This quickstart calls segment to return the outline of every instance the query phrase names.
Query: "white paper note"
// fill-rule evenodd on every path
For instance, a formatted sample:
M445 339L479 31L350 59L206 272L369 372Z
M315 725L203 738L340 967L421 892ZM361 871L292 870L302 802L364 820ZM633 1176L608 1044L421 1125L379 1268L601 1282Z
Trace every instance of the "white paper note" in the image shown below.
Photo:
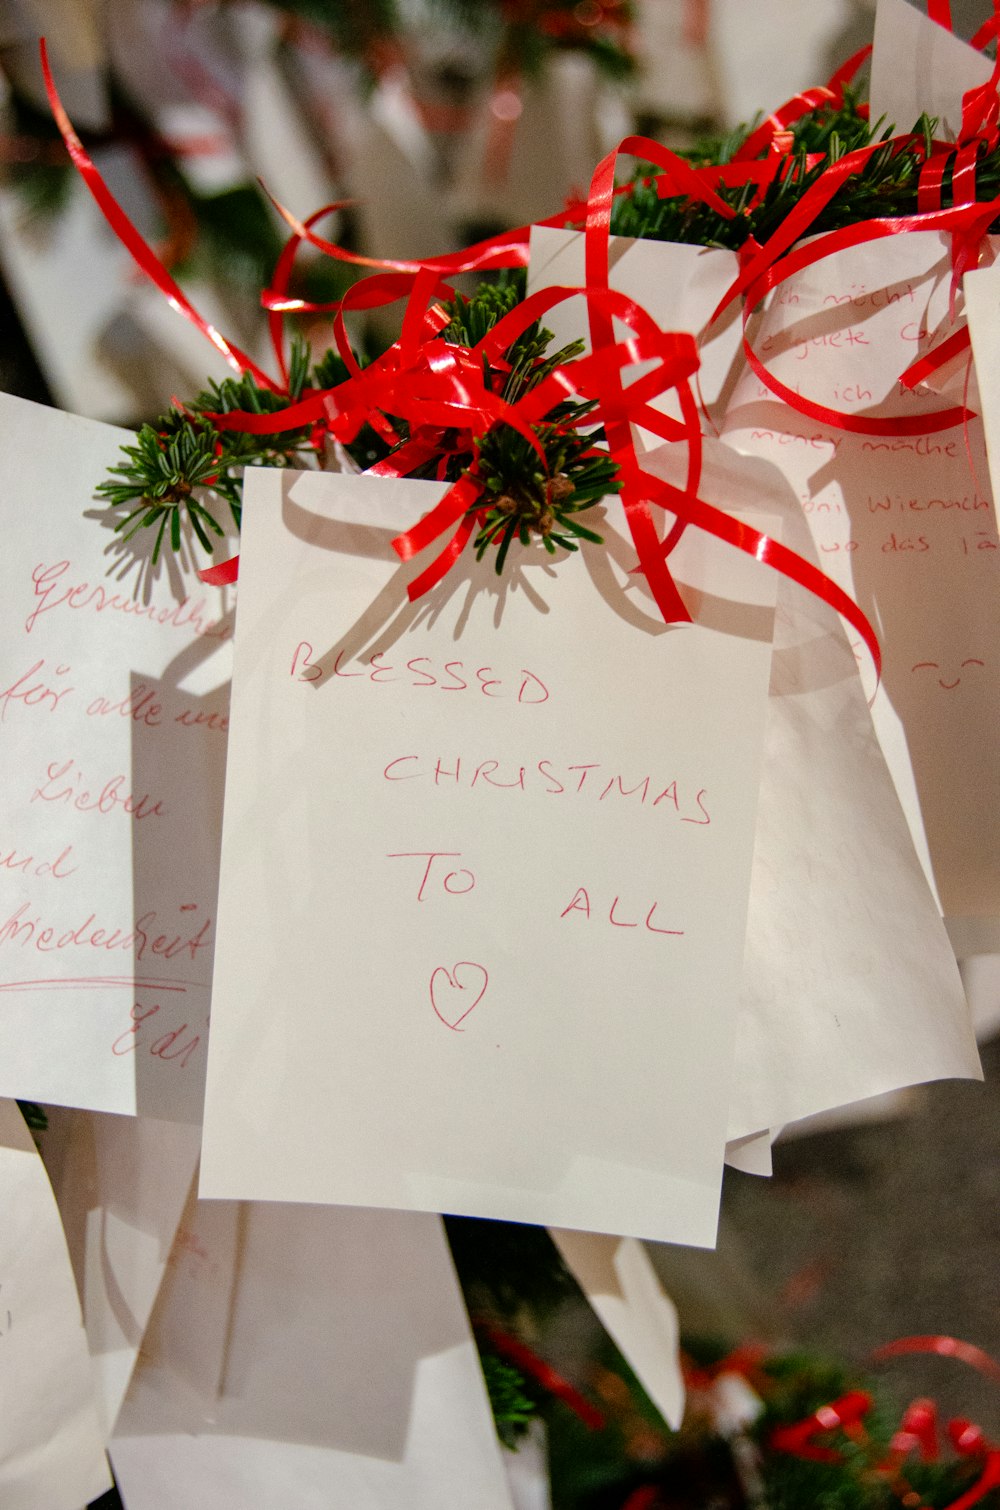
M610 543L553 567L541 549L520 556L505 579L467 559L426 601L411 605L389 539L437 501L438 484L266 472L250 476L242 559L235 736L227 779L223 945L217 958L202 1194L410 1207L712 1243L725 1134L732 1007L738 990L770 636L771 577L746 555L693 537L685 568L709 588L692 592L700 624L667 630L635 577L617 513L598 523ZM313 1130L306 1147L296 1131L303 1114ZM249 1076L260 1089L251 1106L242 1092Z
M197 1164L201 1130L196 1126L142 1117L126 1117L50 1106L43 1142L44 1160L53 1186L81 1298L105 1441L109 1437L120 1408L164 1272Z
M884 655L883 681L873 704L874 723L915 840L946 917L984 919L1000 917L1000 744L996 737L1000 682L1000 556L975 386L967 394L973 418L927 434L874 435L827 428L777 400L754 375L746 375L731 402L723 437L740 451L765 457L781 468L802 503L825 570L859 602L879 633ZM900 398L897 379L908 366L952 329L948 316L951 266L946 238L919 231L829 256L783 283L752 334L756 351L778 378L816 403L859 415L911 415L962 406L963 373L941 391ZM854 647L867 674L866 654L859 643Z
M550 1228L550 1234L560 1254L600 1320L646 1392L669 1426L679 1430L684 1411L685 1391L679 1352L679 1323L676 1308L664 1290L641 1243L634 1239Z
M185 1248L171 1266L110 1453L128 1510L323 1510L336 1504L356 1510L435 1510L452 1502L487 1510L510 1510L510 1500L479 1366L439 1218L425 1214L201 1202L192 1214ZM236 1256L202 1232L205 1216L233 1214L240 1236ZM191 1371L191 1331L200 1335L201 1373Z
M635 299L666 331L685 331L699 338L700 366L697 379L699 396L716 424L720 423L725 405L743 365L740 321L734 308L709 325L712 314L739 271L736 253L692 245L614 237L609 244L609 286ZM585 283L585 237L579 232L532 226L530 243L529 292L553 286L578 287ZM565 301L544 314L544 325L555 334L557 346L586 336L586 313L583 298ZM681 415L673 390L654 401L654 407L679 419ZM649 449L662 445L662 438L650 435L645 439Z
M984 437L987 450L994 506L1000 498L1000 263L980 268L966 274L963 281L966 314L975 362L976 381L979 393Z
M0 764L6 817L0 844L0 1092L45 1102L192 1121L200 1114L213 942L218 839L228 706L229 623L222 590L203 588L171 562L152 578L141 555L133 557L95 512L93 493L128 436L101 425L0 395L0 478L3 486L5 590L0 608Z
M726 1163L729 1167L751 1174L763 1177L770 1177L773 1171L772 1160L772 1132L768 1129L757 1133L753 1133L728 1141L726 1147Z
M906 0L878 0L871 67L870 104L872 124L884 118L885 126L894 126L897 135L911 131L922 113L938 118L937 136L954 141L962 124L962 98L966 91L990 79L992 62Z
M42 1163L15 1102L0 1101L0 1314L0 1501L6 1510L75 1510L110 1487L77 1292L55 1203Z
M868 711L854 654L836 617L809 595L781 582L741 999L727 1161L763 1174L770 1168L769 1140L760 1130L923 1080L981 1073L954 960L917 860ZM738 325L708 325L712 290L734 274L731 255L667 243L611 241L611 284L649 308L665 328L702 332L702 393L718 419L736 395L746 394ZM805 488L792 486L783 475L806 442L754 425L734 435L739 446L760 452L768 443L773 464L743 456L706 438L702 496L730 511L758 507L779 518L782 541L829 571L829 553L816 548L802 505ZM582 238L574 233L535 231L531 286L576 282L582 275ZM546 315L564 342L584 334L582 301L573 301ZM646 457L643 465L682 486L684 457L664 447ZM763 425L785 424L790 412L776 401L752 417ZM832 438L814 466L837 454ZM919 833L915 798L908 809Z
M732 1141L804 1116L924 1080L981 1073L953 953L912 844L875 732L848 639L832 610L781 578L754 854L729 1132ZM753 504L780 519L781 541L811 560L817 557L799 501L777 467L706 440L702 495L736 509ZM683 458L668 447L646 458L646 468L680 482Z

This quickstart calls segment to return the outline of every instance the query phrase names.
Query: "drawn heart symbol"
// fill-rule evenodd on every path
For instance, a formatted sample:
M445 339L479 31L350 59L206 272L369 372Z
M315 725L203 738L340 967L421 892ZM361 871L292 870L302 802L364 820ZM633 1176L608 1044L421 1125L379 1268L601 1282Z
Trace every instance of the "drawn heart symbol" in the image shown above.
M464 1031L459 1026L481 1001L488 986L489 977L486 968L475 962L461 961L456 963L451 971L442 966L435 968L430 979L430 997L433 1010L445 1026L454 1031ZM441 1009L440 1002L450 1010L455 1006L461 1006L467 993L475 992L470 1004L456 1016L449 1017ZM455 990L463 994L455 1002L451 995ZM460 970L464 976L464 981L459 979Z

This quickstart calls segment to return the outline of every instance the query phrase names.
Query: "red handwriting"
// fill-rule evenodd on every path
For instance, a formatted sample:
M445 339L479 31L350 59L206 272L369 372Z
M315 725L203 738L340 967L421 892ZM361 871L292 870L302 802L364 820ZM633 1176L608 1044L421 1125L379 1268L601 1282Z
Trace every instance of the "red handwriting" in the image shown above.
M812 349L819 348L828 348L839 349L857 345L870 346L870 342L867 332L860 328L850 327L843 330L834 330L811 338L798 344L796 348L798 361L807 359ZM763 349L767 349L769 342L765 340L762 344Z
M943 456L953 459L959 454L956 441L939 441L932 436L922 435L915 437L896 437L884 440L862 440L861 451L865 453L885 452L889 453L908 452L920 457Z
M832 390L833 401L843 404L870 402L874 397L873 391L858 384L847 384L842 387L835 384Z
M597 801L632 800L655 809L661 805L684 822L708 827L712 820L705 802L707 788L699 788L693 796L682 797L677 779L663 784L648 776L627 779L618 773L610 774L600 762L582 763L556 768L553 762L543 759L530 766L504 766L499 760L489 759L475 764L468 759L439 757L434 761L414 754L394 758L383 770L383 779L395 782L414 780L433 781L435 786L467 786L471 789L538 790L553 796L585 794Z
M72 844L66 846L54 860L39 860L32 854L21 856L14 847L5 853L0 849L0 868L12 871L20 871L22 875L40 878L51 876L54 880L62 880L74 874L79 867L75 866L69 867L69 860L72 853Z
M886 494L877 497L869 494L867 498L867 506L870 513L887 512L897 510L904 513L911 512L922 512L926 513L954 511L967 512L989 510L991 506L990 500L975 493L971 495L966 494L956 498L934 498L926 499Z
M840 294L831 293L824 297L823 304L840 306L847 303L859 309L879 310L905 300L914 303L915 297L911 283L907 283L904 287L899 289L879 288L867 290L865 285L851 284L848 292Z
M938 677L938 685L945 690L954 690L961 682L960 671L970 666L984 667L985 663L981 658L967 658L961 662L958 673L953 681L947 681L942 677ZM926 661L915 664L911 669L915 672L926 669L941 670L939 663L931 661Z
M144 1026L160 1009L159 1002L145 1006L136 1001L130 1011L131 1025L116 1038L111 1047L112 1053L120 1057L136 1051L140 1048L147 1049L150 1055L165 1061L177 1061L182 1068L186 1068L192 1055L201 1041L201 1035L197 1034L182 1041L185 1034L190 1034L189 1024L185 1022L179 1027L163 1033L152 1042L148 1042L148 1036L142 1036Z
M46 664L44 659L39 659L7 687L0 695L2 706L0 720L5 719L10 707L19 703L25 707L32 708L39 707L51 714L59 708L60 702L74 690L71 685L57 689L52 683L55 677L67 675L71 669L68 665L57 665L50 671L45 670Z
M158 727L161 722L162 706L156 702L154 692L141 683L125 696L114 701L102 696L95 698L86 709L87 715L93 717L119 716L148 727Z
M33 792L30 800L66 804L80 812L93 811L108 814L118 810L138 822L145 818L166 816L161 802L152 798L148 793L139 796L123 790L127 778L121 773L106 780L99 791L93 793L87 786L82 772L77 768L73 759L69 758L61 763L52 762L48 765L44 782Z
M179 931L156 932L159 918L155 910L147 911L128 929L97 926L97 914L92 912L75 927L65 927L46 921L40 914L31 919L32 904L26 901L0 925L0 947L9 944L26 946L43 953L76 948L98 949L109 952L133 952L139 962L151 954L170 959L183 955L193 960L213 946L209 937L212 920L207 918L194 930L194 918ZM181 905L180 912L198 912L195 903Z
M229 715L216 712L207 712L200 710L186 710L175 716L174 722L184 727L192 728L200 726L210 730L226 733L229 727Z
M492 667L467 668L462 660L449 661L441 668L427 656L414 657L399 665L387 663L385 653L375 652L355 670L343 669L344 651L338 653L331 667L327 668L312 659L315 650L309 642L300 641L294 650L290 665L290 677L302 682L318 683L329 677L341 679L361 679L377 685L398 684L417 689L435 688L444 692L472 691L493 699L514 699L520 704L534 705L546 702L550 695L549 689L536 674L523 668L513 677L497 676Z
M974 533L973 537L962 537L963 554L970 554L973 549L979 551L989 551L998 549L998 543L996 537L989 531L980 529Z
M419 903L424 900L424 892L430 877L435 860L442 859L461 858L461 852L401 852L387 855L387 858L414 858L425 862L416 898ZM441 878L441 884L445 892L451 895L462 895L471 891L476 885L476 876L465 868L452 870Z
M824 450L831 447L836 454L844 439L844 436L835 437L822 432L817 432L809 436L796 433L763 429L751 429L751 440L770 440L782 447L799 445L814 450Z
M804 497L802 501L803 510L806 514L827 515L831 514L842 515L845 511L843 504L837 501Z
M930 550L931 546L926 536L922 535L914 536L899 536L894 530L881 545L882 553L911 552L924 553Z
M90 611L99 614L109 611L147 619L154 623L191 632L198 636L225 640L231 632L229 626L208 618L206 600L185 598L181 603L162 608L139 602L125 594L109 593L103 585L84 582L68 585L67 578L72 569L69 560L62 560L52 564L40 563L31 571L35 604L25 621L25 629L30 634L42 614L61 608Z
M570 902L559 915L562 920L571 914L577 914L589 921L592 915L592 907L588 890L581 886L577 890ZM684 930L661 927L653 922L660 904L654 900L645 917L644 928L651 932L665 936L678 937L684 936ZM633 920L619 915L620 896L616 895L611 904L608 915L609 924L618 928L631 929L640 927L638 918Z
M460 1025L478 1005L485 993L489 982L488 972L483 965L469 961L459 961L449 970L442 966L435 968L431 976L429 986L431 1004L435 1014L444 1025L453 1031L464 1031ZM464 978L459 979L460 970ZM471 995L471 1002L466 1004Z

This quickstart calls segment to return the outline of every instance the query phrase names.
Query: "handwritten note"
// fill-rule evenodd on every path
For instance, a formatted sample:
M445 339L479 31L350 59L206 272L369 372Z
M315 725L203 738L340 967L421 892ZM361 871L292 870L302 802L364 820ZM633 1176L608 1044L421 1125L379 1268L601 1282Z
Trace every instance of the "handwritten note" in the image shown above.
M693 540L686 562L698 624L668 630L636 577L617 513L597 522L610 543L553 568L541 548L526 553L504 579L466 559L429 598L412 606L389 539L437 501L437 484L263 472L248 479L233 728L223 841L224 868L201 1188L207 1195L412 1207L712 1243L725 1134L733 1006L738 992L770 645L772 577L739 553ZM251 1106L243 1093L248 1075L260 1089ZM306 1115L313 1131L305 1147L297 1129Z
M422 1214L202 1201L192 1208L177 1241L143 1353L111 1447L116 1477L130 1510L285 1510L292 1504L350 1505L353 1510L434 1510L451 1501L489 1510L512 1510L479 1365L439 1218ZM214 1241L219 1221L236 1223L237 1247Z
M926 1079L981 1074L954 957L920 866L872 722L860 679L860 648L852 649L835 614L784 579L780 582L740 1005L727 1160L762 1174L770 1170L769 1128ZM720 280L733 276L731 256L685 246L611 240L611 282L674 328L701 335L703 361L701 387L717 426L746 390L738 325L706 325ZM740 431L738 413L729 439L753 457L706 437L702 495L732 512L756 507L778 519L783 542L829 571L827 555L813 541L806 490L786 477L789 453L813 448L783 432ZM531 286L575 283L582 271L581 238L573 233L535 232ZM684 457L662 446L644 456L643 466L682 486ZM584 335L582 300L553 311L562 341ZM774 401L760 424L787 423L790 411ZM879 303L894 309L899 302L894 291ZM765 461L760 442L774 439Z
M214 929L218 834L228 712L228 657L231 628L222 593L197 586L172 568L155 573L94 518L93 489L117 457L122 432L0 395L0 466L5 514L4 590L0 611L0 768L5 794L5 827L0 839L0 1092L46 1102L196 1121L201 1103Z
M75 1510L110 1487L77 1293L56 1206L42 1163L14 1101L0 1100L0 1201L4 1214L0 1229L0 1501L6 1510Z
M953 952L917 858L867 707L854 655L836 615L815 597L780 579L743 970L731 1108L729 1157L767 1173L767 1139L753 1145L742 1140L804 1116L932 1078L982 1075ZM754 504L779 520L782 541L809 559L819 559L799 499L777 466L706 438L703 492L737 510ZM672 446L646 457L645 467L679 484L684 460Z
M757 378L747 374L730 403L723 435L738 450L766 457L782 470L801 500L824 568L853 595L879 629L884 652L884 680L872 707L875 725L915 840L947 918L1000 917L1000 750L995 735L1000 683L996 606L1000 600L1000 555L980 418L923 434L876 435L832 429L778 401ZM752 334L756 351L778 378L813 401L858 415L896 416L962 405L964 372L941 392L901 398L898 377L939 336L947 333L951 270L947 242L936 234L921 232L831 256L782 284ZM970 390L969 407L978 412L978 396Z

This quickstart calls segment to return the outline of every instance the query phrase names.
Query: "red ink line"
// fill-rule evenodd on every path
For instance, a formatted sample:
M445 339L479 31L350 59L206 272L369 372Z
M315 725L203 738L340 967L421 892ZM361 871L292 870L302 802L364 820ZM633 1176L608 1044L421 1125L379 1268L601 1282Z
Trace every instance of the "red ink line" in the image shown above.
M92 987L102 987L140 989L154 989L184 993L190 986L208 989L208 982L184 981L173 981L168 978L123 976L95 976L95 977L61 979L38 978L31 980L0 983L0 992L28 991L46 989L86 989Z

